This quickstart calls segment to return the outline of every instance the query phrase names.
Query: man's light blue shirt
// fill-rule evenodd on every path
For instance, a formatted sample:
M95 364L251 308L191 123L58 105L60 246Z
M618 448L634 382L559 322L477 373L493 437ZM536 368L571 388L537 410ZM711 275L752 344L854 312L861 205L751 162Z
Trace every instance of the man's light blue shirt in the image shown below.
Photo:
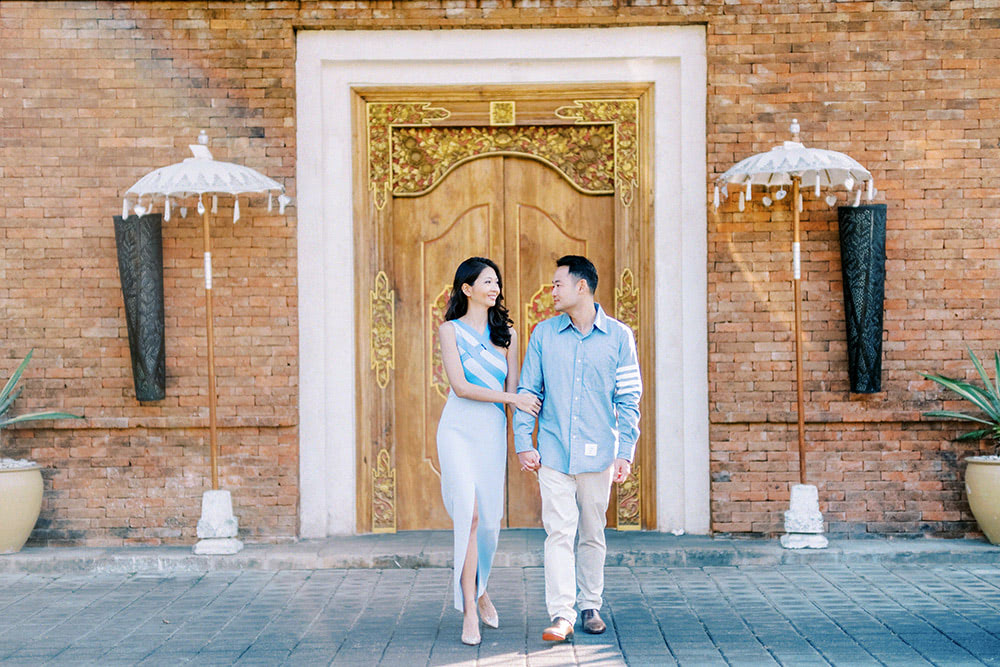
M633 334L628 326L606 315L601 307L595 304L596 318L590 332L585 336L573 325L570 316L563 314L539 323L531 334L522 368L518 390L531 392L542 400L537 441L541 464L567 474L604 471L618 458L632 461L639 432L639 403L642 387ZM519 410L514 415L515 450L519 453L531 450L535 417Z

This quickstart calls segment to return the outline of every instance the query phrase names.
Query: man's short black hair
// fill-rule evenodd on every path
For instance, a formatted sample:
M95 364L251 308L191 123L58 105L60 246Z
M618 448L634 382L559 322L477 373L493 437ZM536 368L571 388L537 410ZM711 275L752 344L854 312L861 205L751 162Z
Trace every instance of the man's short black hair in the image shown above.
M598 275L595 267L592 262L583 256L573 255L567 255L560 258L556 261L557 267L567 267L569 274L573 276L578 280L582 279L586 281L592 294L596 293L596 289L598 284Z

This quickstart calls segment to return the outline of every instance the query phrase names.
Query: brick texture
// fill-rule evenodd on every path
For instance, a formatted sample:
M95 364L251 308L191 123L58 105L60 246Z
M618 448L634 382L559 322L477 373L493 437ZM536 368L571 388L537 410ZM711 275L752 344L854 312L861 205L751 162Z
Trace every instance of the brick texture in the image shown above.
M849 394L836 212L807 194L802 223L808 469L833 532L974 535L975 526L963 496L961 458L977 448L954 443L955 425L925 421L920 412L943 406L941 392L917 374L922 370L968 375L965 345L986 356L1000 346L1000 228L1000 110L1000 0L836 2L544 0L460 2L6 2L0 11L0 369L10 372L29 348L37 348L20 408L54 407L85 413L86 422L46 423L3 433L3 455L32 457L46 465L46 501L34 544L189 543L208 475L200 228L194 214L164 224L168 388L166 400L142 406L134 399L111 216L121 211L121 195L143 173L184 156L200 129L207 129L214 155L260 169L295 193L295 31L308 29L560 27L700 23L708 27L708 177L786 138L791 117L799 118L805 143L847 152L871 169L889 214L883 393L870 397ZM741 214L731 202L709 213L709 361L713 530L774 534L797 473L789 210L754 202ZM284 540L297 534L298 388L295 209L273 216L258 201L241 203L242 221L232 226L230 203L222 203L213 228L222 485L232 489L243 532L250 540Z

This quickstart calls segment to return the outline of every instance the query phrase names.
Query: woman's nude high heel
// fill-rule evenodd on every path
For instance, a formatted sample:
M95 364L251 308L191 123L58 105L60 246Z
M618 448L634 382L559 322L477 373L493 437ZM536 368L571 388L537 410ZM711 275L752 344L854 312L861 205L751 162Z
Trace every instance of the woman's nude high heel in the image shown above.
M497 629L499 625L498 613L491 601L485 595L479 598L478 605L479 612L482 622L490 628Z
M466 633L463 622L463 631L461 637L462 643L471 646L475 646L481 644L481 637L478 626L478 621L475 630L472 632Z

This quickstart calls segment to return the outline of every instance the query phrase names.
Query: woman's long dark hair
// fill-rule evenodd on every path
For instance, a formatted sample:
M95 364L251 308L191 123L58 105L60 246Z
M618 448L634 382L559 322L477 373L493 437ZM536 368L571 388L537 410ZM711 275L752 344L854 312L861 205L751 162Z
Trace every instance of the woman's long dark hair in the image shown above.
M500 292L494 305L488 309L488 324L491 342L498 347L508 348L511 341L510 327L513 323L506 308L503 303L502 280L499 268L494 262L489 259L481 257L471 257L462 262L457 268L445 316L446 321L457 319L465 315L468 309L468 300L461 287L466 284L472 286L486 267L492 268L497 275Z

